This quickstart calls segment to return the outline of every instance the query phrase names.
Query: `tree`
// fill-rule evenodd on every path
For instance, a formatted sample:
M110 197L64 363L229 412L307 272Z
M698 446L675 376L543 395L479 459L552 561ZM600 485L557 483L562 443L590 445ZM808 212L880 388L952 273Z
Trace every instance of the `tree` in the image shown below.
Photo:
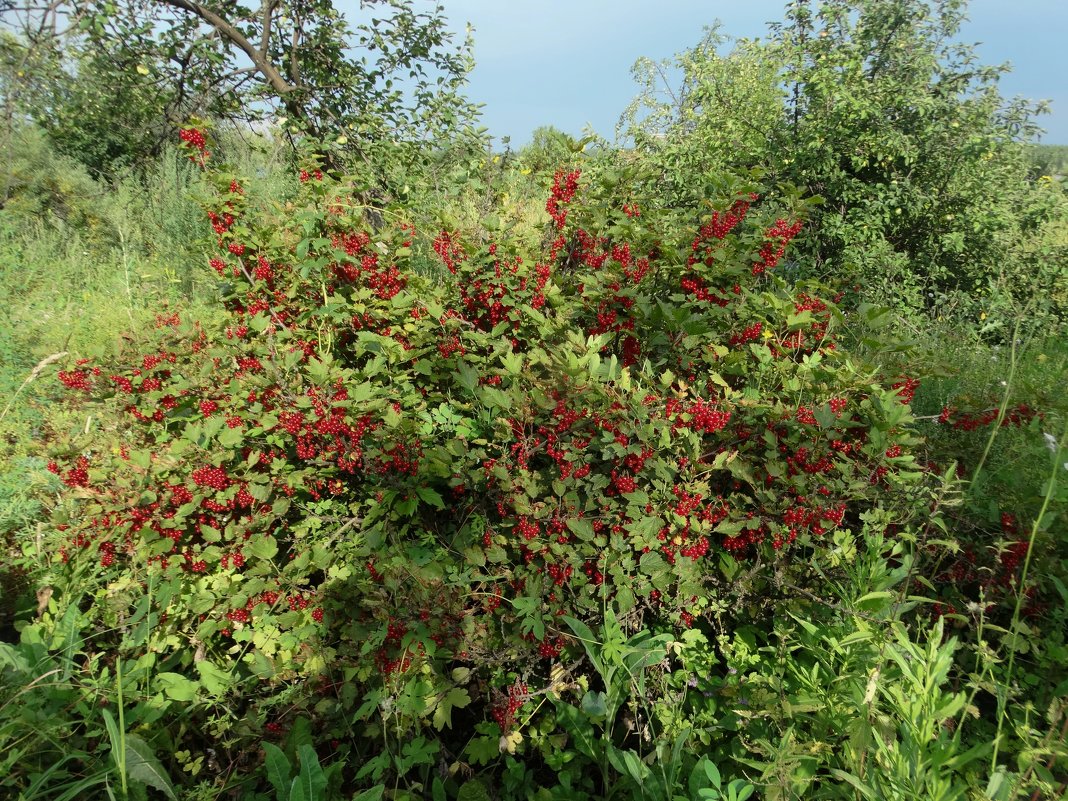
M106 171L116 159L131 160L155 149L192 115L219 120L254 121L277 115L314 141L337 140L350 154L370 163L375 145L423 142L453 133L474 119L474 107L459 95L470 66L469 43L455 45L440 6L418 11L415 0L363 0L360 21L351 27L329 0L264 0L255 8L228 1L200 2L193 0L119 0L67 0L45 4L35 1L6 15L29 51L51 50L53 69L61 79L27 112L65 147L86 158L96 171ZM102 140L122 140L105 146L87 146ZM323 149L321 155L327 162L335 157Z
M1055 206L1035 201L1023 144L1038 131L1033 119L1044 106L1002 99L997 84L1007 66L980 66L973 46L956 43L964 18L964 0L794 0L766 42L740 42L728 56L718 54L724 42L714 31L668 66L641 62L634 68L643 92L624 118L624 128L640 150L657 162L668 185L693 185L692 177L722 168L742 173L756 166L771 179L825 200L800 244L811 274L863 289L883 300L905 298L914 308L969 297L978 305L992 283L1003 279L1017 244L1037 232ZM1010 275L1017 297L1034 294L1034 274ZM1044 286L1062 266L1053 265L1040 278ZM683 77L674 82L672 68Z
M1042 109L1021 101L1005 102L996 86L1007 66L980 66L973 47L955 43L965 17L963 0L824 0L814 12L808 0L796 0L788 9L785 24L773 26L774 44L782 55L787 92L786 119L788 135L773 168L788 179L825 198L818 240L809 239L810 254L829 271L869 278L859 256L863 248L904 259L918 290L982 292L995 276L1014 239L1035 222L1019 214L1019 193L1026 190L1026 163L1022 143L1037 133L1032 117Z
M726 169L738 171L766 164L770 152L769 141L781 136L784 97L780 79L781 63L774 50L758 42L739 40L732 52L720 55L729 39L716 27L707 28L699 44L672 59L656 62L647 58L639 59L631 71L641 91L624 112L617 127L617 135L632 140L637 151L663 163L664 190L677 199L702 187L705 177Z

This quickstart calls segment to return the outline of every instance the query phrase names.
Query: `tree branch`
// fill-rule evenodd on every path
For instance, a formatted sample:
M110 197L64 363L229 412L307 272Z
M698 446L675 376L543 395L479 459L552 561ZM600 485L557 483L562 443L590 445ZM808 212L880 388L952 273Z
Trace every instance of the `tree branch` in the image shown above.
M263 0L262 20L261 24L262 28L260 51L266 59L269 47L273 14L279 0Z
M296 87L287 82L275 66L245 37L243 33L218 14L193 0L156 0L161 3L196 15L213 27L248 56L261 74L292 112L286 96L295 91ZM304 115L300 113L302 120Z

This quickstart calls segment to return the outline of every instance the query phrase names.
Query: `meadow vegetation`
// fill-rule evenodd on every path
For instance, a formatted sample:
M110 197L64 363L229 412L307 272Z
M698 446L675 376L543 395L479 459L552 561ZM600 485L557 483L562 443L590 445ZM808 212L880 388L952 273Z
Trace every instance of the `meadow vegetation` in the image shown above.
M0 243L0 796L20 799L533 800L602 798L935 801L1065 798L1068 781L1068 495L1068 204L1057 150L1032 146L1040 107L999 97L995 70L953 42L966 9L955 0L832 0L792 3L764 42L730 42L715 28L671 63L638 62L636 101L622 113L616 142L541 128L523 149L494 149L461 92L469 57L447 37L442 17L398 0L384 19L346 32L328 1L217 9L263 48L259 87L235 74L225 35L191 39L206 23L114 3L70 6L78 25L66 40L42 24L0 37L3 163ZM340 48L347 35L384 59L372 67ZM387 68L412 69L412 84L394 91ZM296 70L272 82L268 67L296 61ZM331 92L330 75L347 75L350 94Z

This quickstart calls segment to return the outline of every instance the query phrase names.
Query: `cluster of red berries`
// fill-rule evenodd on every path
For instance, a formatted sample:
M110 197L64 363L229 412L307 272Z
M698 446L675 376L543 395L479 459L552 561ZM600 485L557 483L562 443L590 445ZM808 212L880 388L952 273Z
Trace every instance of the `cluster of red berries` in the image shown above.
M493 717L503 733L510 731L514 723L515 715L529 697L529 690L526 684L516 682L508 691L507 695L498 703L494 705L492 712Z
M205 466L193 470L191 474L191 478L196 485L210 488L218 491L222 491L228 488L232 483L225 469L221 467Z
M539 533L539 527L537 522L526 518L521 518L516 525L516 531L528 542L536 539Z
M545 659L554 659L560 656L563 650L564 645L563 638L559 637L547 638L539 643L537 651L540 658Z
M251 614L247 609L241 608L229 610L226 615L227 620L232 622L247 623L251 622Z
M578 187L578 182L581 172L577 170L567 173L559 171L555 174L550 196L546 203L546 209L558 230L566 225L567 212L566 207L573 199Z
M465 258L465 254L459 243L453 239L453 234L443 229L433 241L433 249L451 274L455 274L458 266Z
M941 424L947 424L958 430L971 431L990 425L996 422L999 413L999 409L989 409L982 412L970 413L959 412L951 407L945 406L938 419ZM1007 411L1001 422L1001 427L1015 426L1019 427L1027 424L1036 417L1042 418L1041 414L1032 409L1026 404L1021 404Z
M713 404L699 399L683 409L682 402L674 398L668 400L665 405L665 418L673 419L673 431L685 428L706 434L710 434L723 430L729 423L732 415L731 411L722 411Z
M380 255L372 249L370 236L366 232L349 233L337 233L330 238L333 249L342 250L353 260L349 262L340 262L332 265L332 269L338 280L347 283L362 284L373 290L376 296L383 300L390 300L407 286L407 278L402 275L396 265L381 266Z
M725 238L732 230L744 220L750 208L750 201L756 199L755 194L748 200L736 200L726 212L715 211L708 222L701 226L691 245L691 253L688 263L693 265L702 260L707 266L711 266L714 249L714 243Z
M207 215L215 233L221 235L227 232L231 227L235 220L234 216L228 212L220 215L212 211L208 211Z
M912 402L916 391L920 384L920 380L908 377L892 383L891 388L898 391L898 399L903 404L908 404Z
M691 296L698 302L711 303L721 307L726 307L730 302L730 297L720 294L716 291L709 288L703 278L691 275L683 277L680 281L680 287L684 294ZM736 294L740 293L740 287L736 286Z
M757 322L738 333L732 334L729 340L729 344L736 347L742 345L758 340L761 336L764 328L763 323Z
M189 159L200 166L204 168L207 158L211 155L206 149L207 142L203 132L194 128L180 129L179 136L181 142L187 145L197 152L189 154Z
M77 369L72 371L59 371L58 376L59 380L68 388L85 392L90 392L92 389L92 385L89 372L85 370ZM96 368L97 374L99 374L99 368Z
M766 233L766 240L759 253L760 260L752 266L752 275L759 275L774 268L785 253L788 243L801 231L802 224L799 220L792 224L780 218Z
M87 488L89 485L89 476L88 471L89 463L88 458L84 456L79 456L76 462L76 465L64 473L60 469L58 465L55 461L50 461L47 466L47 469L54 474L61 476L61 480L66 486L74 488L76 487Z

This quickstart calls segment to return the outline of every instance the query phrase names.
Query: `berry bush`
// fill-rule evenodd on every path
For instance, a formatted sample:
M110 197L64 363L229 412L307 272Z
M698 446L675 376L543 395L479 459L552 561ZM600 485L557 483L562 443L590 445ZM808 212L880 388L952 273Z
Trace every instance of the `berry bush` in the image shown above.
M726 631L767 617L776 601L807 593L828 574L827 552L873 524L889 537L928 513L908 428L914 379L880 372L847 353L837 337L843 318L818 286L782 282L776 269L804 222L791 212L762 203L759 186L739 183L705 210L661 208L613 175L561 171L551 186L543 248L523 253L504 229L466 238L454 231L418 232L399 209L384 215L391 225L372 229L349 184L305 166L293 196L270 212L250 213L240 178L212 162L203 131L186 130L181 139L191 159L213 174L218 190L206 209L217 242L204 267L215 271L228 319L216 327L162 313L146 345L111 364L79 359L58 376L99 423L60 440L49 468L67 488L55 513L49 615L75 607L91 621L93 646L151 666L159 688L145 709L181 709L182 724L161 735L174 755L197 733L209 732L221 749L252 738L282 741L298 727L333 769L332 783L351 789L386 780L415 788L430 782L433 765L495 764L520 746L523 726L568 730L583 694L608 684L583 633L603 626L680 638L688 629ZM526 764L549 775L556 769L547 749L534 749ZM575 793L605 792L592 773ZM440 278L421 268L430 259L440 264Z

